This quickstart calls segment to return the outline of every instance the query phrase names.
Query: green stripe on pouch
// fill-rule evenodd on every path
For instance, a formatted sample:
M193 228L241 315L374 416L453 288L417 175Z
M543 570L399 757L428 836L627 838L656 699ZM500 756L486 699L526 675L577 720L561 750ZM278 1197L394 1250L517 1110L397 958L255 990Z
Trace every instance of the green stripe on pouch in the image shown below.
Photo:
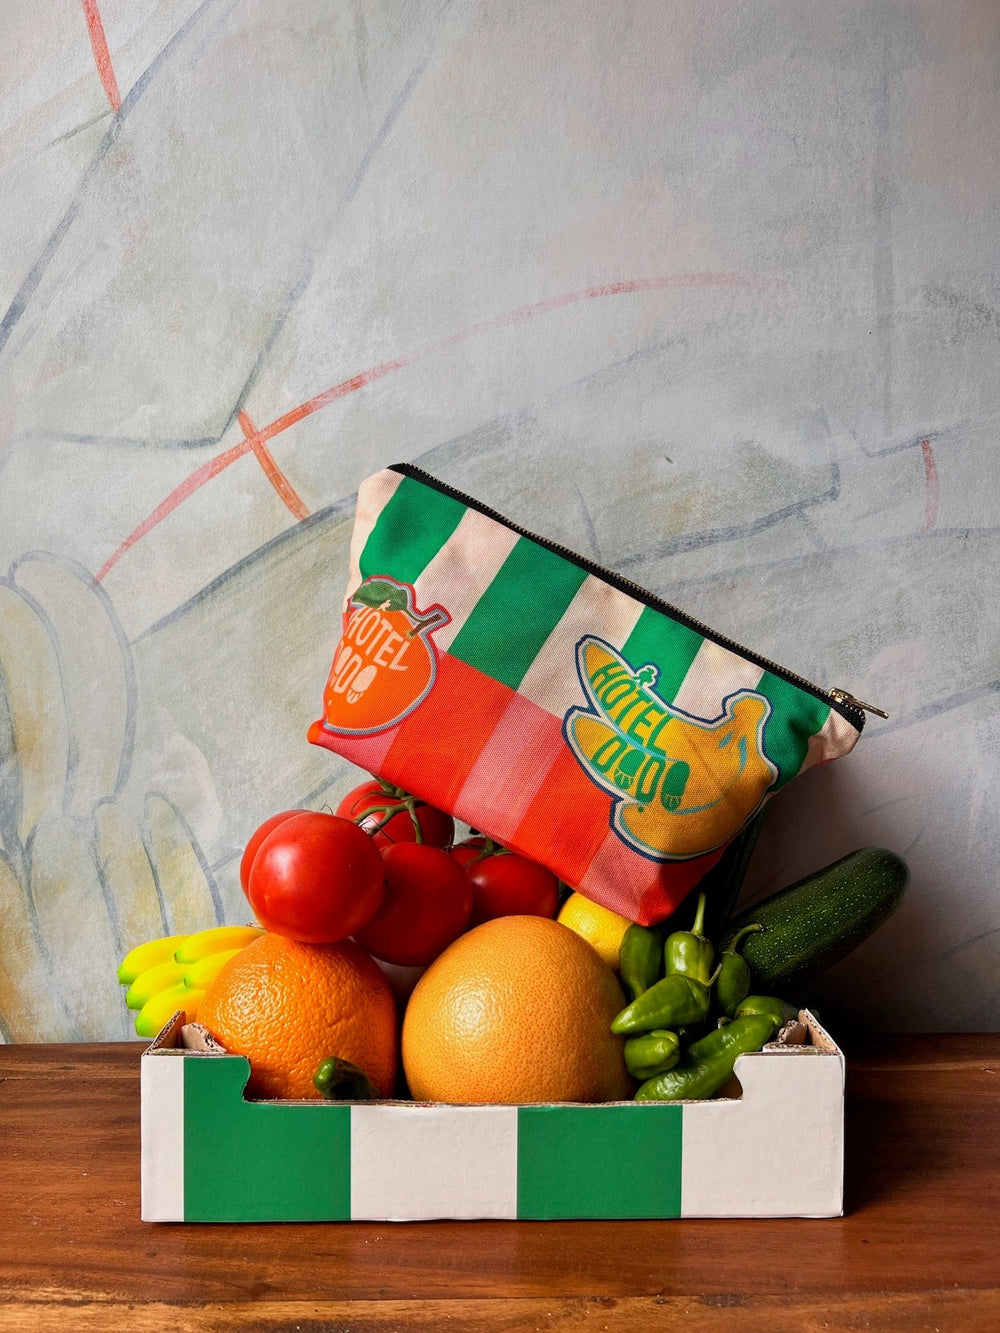
M467 510L461 501L405 476L380 513L362 551L359 564L362 579L388 573L399 582L412 584L454 532Z
M619 1106L543 1105L518 1107L518 1150L517 1215L519 1219L576 1218L667 1218L681 1215L682 1107L655 1103L645 1105L634 1103Z
M673 620L647 606L643 611L622 649L622 655L635 671L647 664L655 665L658 672L656 683L651 687L664 702L672 702L704 640L702 636L682 623Z
M787 681L766 671L755 689L772 703L772 711L765 724L764 737L764 749L767 756L779 769L779 777L772 790L779 789L799 772L807 755L809 737L821 730L830 714L830 706Z
M586 571L536 543L523 538L518 541L448 649L451 655L515 690L588 575Z

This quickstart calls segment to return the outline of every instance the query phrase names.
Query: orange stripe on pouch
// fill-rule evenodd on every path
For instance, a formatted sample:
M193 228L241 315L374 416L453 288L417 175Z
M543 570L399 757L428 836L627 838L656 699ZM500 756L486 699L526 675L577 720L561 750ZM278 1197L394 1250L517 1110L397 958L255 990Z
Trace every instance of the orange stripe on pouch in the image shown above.
M643 893L637 920L639 924L650 924L664 919L696 888L702 877L720 860L725 847L691 860L683 862L666 863L660 870L658 881Z
M370 736L352 737L333 735L325 730L320 721L316 721L309 728L307 735L309 741L343 756L369 773L375 773L383 763L388 752L399 731L399 726Z
M528 856L559 868L560 877L573 888L580 883L608 833L611 798L589 780L568 748L563 746L535 795L530 808L510 838L510 845Z
M459 816L476 827L485 827L501 844L512 838L554 763L565 747L560 720L518 693L511 699L493 734L479 755L459 795L456 806Z
M681 904L704 875L721 857L722 849L692 860L660 863L639 854L630 847L610 828L606 837L579 885L581 892L631 920L645 926L663 920Z
M384 760L380 776L447 810L454 810L459 793L506 710L514 691L446 653L438 658L438 677L428 697L394 731L394 740Z

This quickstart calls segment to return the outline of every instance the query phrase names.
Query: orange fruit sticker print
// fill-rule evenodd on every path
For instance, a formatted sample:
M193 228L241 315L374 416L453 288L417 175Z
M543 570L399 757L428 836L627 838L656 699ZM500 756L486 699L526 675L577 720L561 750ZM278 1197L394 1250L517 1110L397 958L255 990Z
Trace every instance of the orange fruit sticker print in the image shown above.
M412 587L382 574L366 578L350 598L344 620L344 628L324 694L324 729L342 735L369 735L393 727L423 701L435 681L437 662L431 634L451 620L447 611L437 604L419 612Z

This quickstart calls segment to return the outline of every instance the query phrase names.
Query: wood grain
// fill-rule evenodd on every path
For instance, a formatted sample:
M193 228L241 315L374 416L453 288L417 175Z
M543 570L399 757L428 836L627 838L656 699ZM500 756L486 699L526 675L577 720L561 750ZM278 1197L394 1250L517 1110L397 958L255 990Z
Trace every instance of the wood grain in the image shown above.
M429 1333L448 1328L464 1333L513 1333L535 1328L550 1333L647 1333L683 1329L685 1333L744 1333L757 1328L772 1333L829 1333L833 1330L871 1329L883 1333L990 1333L996 1328L997 1290L941 1291L918 1295L872 1295L860 1302L854 1297L651 1297L639 1298L579 1297L546 1301L535 1298L459 1300L293 1301L272 1301L186 1307L153 1302L127 1308L129 1333L251 1333L262 1328L277 1333ZM10 1323L3 1305L5 1333L104 1333L123 1307L41 1300L10 1306Z
M812 1329L983 1330L1000 1327L1000 1260L994 1236L1000 1198L1000 1036L886 1037L848 1054L848 1213L843 1219L637 1222L218 1225L141 1224L139 1220L138 1078L140 1045L0 1047L0 1328L13 1330L109 1328L120 1322L136 1333L149 1329L463 1329L627 1330L668 1328L812 1333Z

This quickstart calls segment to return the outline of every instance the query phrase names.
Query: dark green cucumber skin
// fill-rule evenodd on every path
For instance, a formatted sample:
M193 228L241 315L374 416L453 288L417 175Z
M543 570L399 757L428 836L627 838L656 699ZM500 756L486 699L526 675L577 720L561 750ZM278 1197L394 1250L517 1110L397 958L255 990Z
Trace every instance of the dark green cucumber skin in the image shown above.
M729 922L719 950L726 948L739 929L758 921L765 929L743 938L740 949L749 966L755 991L788 997L835 964L868 938L900 905L909 877L906 861L888 849L864 847L747 909Z

